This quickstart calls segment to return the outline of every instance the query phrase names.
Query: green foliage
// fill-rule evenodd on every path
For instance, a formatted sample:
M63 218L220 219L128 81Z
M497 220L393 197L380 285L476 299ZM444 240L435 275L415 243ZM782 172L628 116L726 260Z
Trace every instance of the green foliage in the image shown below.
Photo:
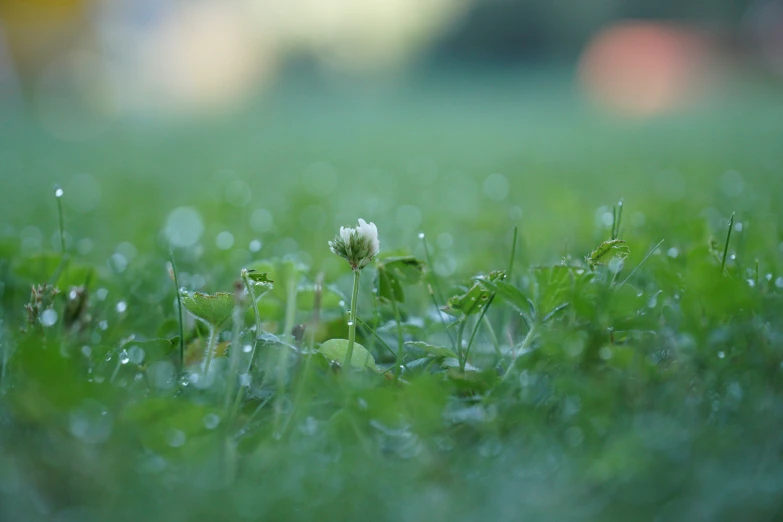
M347 356L348 340L344 339L330 339L322 344L318 349L322 354L329 359L344 365ZM360 344L355 342L351 359L351 366L359 369L363 369L367 368L376 372L380 371L376 365L375 360L371 353Z
M387 257L377 263L377 271L375 281L375 285L378 290L377 295L381 300L388 301L394 300L401 303L405 301L405 297L403 285L414 285L419 283L422 279L424 271L424 264L412 256Z
M195 292L191 293L184 293L181 297L183 307L195 317L215 327L219 327L226 323L230 318L235 305L235 298L232 293L222 292L218 292L214 294L205 294Z
M434 92L405 110L394 104L371 106L368 98L321 113L310 103L275 103L237 125L228 118L205 135L120 125L74 147L43 137L41 123L0 126L0 177L13 195L0 208L0 520L383 520L391 517L409 520L778 520L783 499L780 486L783 413L783 264L780 257L782 179L774 168L780 161L777 111L756 91L748 105L721 105L718 112L595 123L572 103L525 103L526 90L507 78L509 95ZM346 264L327 250L337 224L360 217L378 222L382 253L397 246L418 256L379 257L362 276L352 372L344 367L351 283ZM247 319L230 332L235 293L198 294L206 288L231 292L244 266L257 298L258 320L246 294L239 300ZM51 284L55 277L59 294L48 288L39 311L52 310L47 321L27 322L32 285ZM49 194L53 178L63 183L67 260L62 258L55 203ZM193 243L174 247L179 280L174 286L165 269L173 231ZM187 348L183 367L178 358L180 327L174 287L185 288L181 339ZM210 330L203 321L219 324L210 370L203 361ZM171 212L189 206L200 219L169 224ZM623 216L605 204L623 194ZM225 230L234 237L229 249L214 239ZM84 193L68 188L92 178ZM427 234L427 252L415 236L420 230ZM426 253L428 288L421 288ZM479 277L494 266L509 269Z
M616 259L623 260L630 254L630 250L625 241L618 239L612 239L603 242L584 259L593 271L597 266L604 264L610 259Z
M486 290L486 287L504 279L505 277L505 271L494 271L485 276L478 276L473 284L465 293L451 297L448 301L444 311L452 315L462 315L466 316L478 314L489 299L491 295L490 291Z

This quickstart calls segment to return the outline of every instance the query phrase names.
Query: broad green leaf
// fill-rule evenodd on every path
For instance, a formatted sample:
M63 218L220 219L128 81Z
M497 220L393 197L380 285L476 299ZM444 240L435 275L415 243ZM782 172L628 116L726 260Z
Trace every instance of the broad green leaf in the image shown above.
M214 326L218 327L222 325L230 319L235 303L235 298L233 294L224 292L220 292L209 295L196 292L190 293L183 292L181 299L183 307L194 316L199 319Z
M448 301L444 311L449 314L457 316L478 314L481 310L484 304L490 299L491 292L485 288L485 283L492 284L505 279L505 271L494 271L486 276L480 276L476 278L477 280L465 293L457 296L451 297Z
M585 258L586 261L592 270L597 266L603 264L611 258L624 259L630 254L630 250L625 241L618 239L613 239L602 243Z
M424 268L424 264L411 256L406 256L402 257L394 257L388 258L378 263L378 267L375 284L378 289L378 297L386 301L394 300L398 302L404 302L404 297L403 283L408 284L418 284L422 279Z
M250 280L256 284L267 284L271 285L274 281L270 280L268 273L264 272L259 272L253 269L249 269L251 270L247 270L247 276Z
M582 300L589 299L592 294L589 284L594 275L584 269L559 265L548 267L540 267L532 270L531 292L537 309L538 316L543 318L559 307L566 303L571 303L576 299Z
M323 343L319 349L322 354L329 359L344 365L345 363L349 341L344 339L332 339ZM359 369L368 368L378 373L382 372L377 366L373 357L368 350L358 343L354 343L353 353L351 360L351 366Z
M378 264L391 273L400 280L409 284L415 284L421 281L424 270L424 263L411 256L402 256L398 257L391 257L383 260Z
M389 301L393 300L399 302L404 302L404 292L400 280L389 274L386 270L379 268L377 272L376 281L376 286L378 290L377 296L382 300Z
M457 358L457 355L450 349L445 347L433 345L420 341L411 341L404 344L420 349L426 353L436 357Z
M522 314L529 314L531 310L529 301L523 292L508 282L502 281L491 282L489 281L482 281L482 284L488 289L496 294L500 298L514 308L518 312Z

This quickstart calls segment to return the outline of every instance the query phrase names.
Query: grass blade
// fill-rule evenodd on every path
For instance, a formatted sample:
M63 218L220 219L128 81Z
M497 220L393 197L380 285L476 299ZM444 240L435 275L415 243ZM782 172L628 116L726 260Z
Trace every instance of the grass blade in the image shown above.
M175 292L177 300L179 337L180 373L184 370L184 333L182 303L181 301L180 288L178 280L178 273L174 258L173 250L170 248L169 253L171 274L175 285Z
M735 215L736 214L732 213L728 226L728 230L721 264L721 272L725 274L725 268L730 240L734 222Z
M664 241L663 239L657 243L645 256L642 260L631 272L618 286L618 288L623 286L635 273L649 258L659 247Z

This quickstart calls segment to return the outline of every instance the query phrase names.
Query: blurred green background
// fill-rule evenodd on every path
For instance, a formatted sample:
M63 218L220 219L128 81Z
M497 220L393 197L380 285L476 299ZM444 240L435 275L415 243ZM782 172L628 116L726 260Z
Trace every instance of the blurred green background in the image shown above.
M783 169L783 6L779 1L598 1L581 3L492 0L85 1L7 0L0 2L0 268L3 277L0 343L15 337L29 292L27 259L60 249L54 185L64 188L66 244L79 264L98 267L92 343L96 375L110 373L116 361L101 360L132 333L141 339L174 335L174 293L165 265L172 246L186 290L228 290L242 268L259 259L293 255L348 293L348 267L326 248L337 230L361 217L378 224L382 250L424 255L419 233L431 244L434 271L449 292L468 275L507 267L513 226L519 226L518 266L555 265L566 255L579 259L610 235L613 204L625 200L621 235L631 246L629 270L662 238L665 245L637 276L640 294L602 295L601 308L552 333L511 390L483 408L430 375L403 389L364 383L346 391L323 370L312 400L283 443L259 420L238 435L242 480L224 489L221 454L203 421L213 409L194 389L137 385L130 365L115 385L87 382L57 353L56 339L17 342L25 392L0 402L0 494L12 499L0 516L60 521L147 518L171 521L219 518L228 511L243 519L312 519L313 514L359 520L374 512L391 519L538 520L774 520L781 492L780 317ZM620 347L612 362L567 354L571 345L598 352L605 342L605 321L629 312L660 336L637 339L638 361ZM722 242L731 213L737 214L725 283L706 259L711 236ZM409 304L412 318L430 305L420 286ZM759 258L763 293L743 284ZM187 432L187 445L166 439L174 427ZM491 318L504 329L509 316L504 308Z
M333 271L338 261L328 258L325 243L337 228L362 216L379 224L386 248L416 248L418 232L425 232L439 249L440 274L466 273L490 262L514 224L522 225L525 258L536 263L563 255L566 243L585 250L602 235L602 207L625 197L628 213L626 234L653 228L672 206L690 220L704 219L710 232L733 211L756 210L776 228L779 219L768 214L779 203L779 133L783 107L780 60L783 13L780 2L594 2L580 6L519 1L310 1L150 2L72 0L64 3L6 1L0 9L0 175L3 181L2 235L22 235L28 252L58 244L51 190L56 182L66 190L67 230L78 252L94 261L108 258L122 242L141 250L169 248L168 224L191 234L178 246L197 247L232 264L231 273L252 255L278 256L296 252L306 261Z

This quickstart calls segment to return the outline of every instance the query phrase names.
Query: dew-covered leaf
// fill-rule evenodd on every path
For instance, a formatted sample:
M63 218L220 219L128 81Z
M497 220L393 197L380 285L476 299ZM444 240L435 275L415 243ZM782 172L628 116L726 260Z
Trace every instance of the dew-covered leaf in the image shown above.
M204 294L196 292L190 293L183 292L181 296L181 301L184 308L194 316L199 319L214 326L218 327L222 325L230 319L235 303L235 298L233 294L224 292L220 292L213 294Z
M612 239L602 243L585 258L586 261L591 269L595 269L595 267L604 263L613 258L623 260L630 254L630 250L625 241L618 239Z
M344 365L345 363L349 341L345 339L332 339L323 343L319 349L322 354L329 359ZM360 344L355 342L351 359L351 366L359 369L368 368L376 372L380 373L381 371L377 366L374 358L370 352Z
M247 276L249 280L256 284L265 284L270 285L274 282L269 278L269 274L266 272L260 272L251 268L250 270L247 270Z
M451 349L441 346L434 345L420 341L410 341L405 343L405 344L419 349L430 355L437 357L456 358L457 356Z

